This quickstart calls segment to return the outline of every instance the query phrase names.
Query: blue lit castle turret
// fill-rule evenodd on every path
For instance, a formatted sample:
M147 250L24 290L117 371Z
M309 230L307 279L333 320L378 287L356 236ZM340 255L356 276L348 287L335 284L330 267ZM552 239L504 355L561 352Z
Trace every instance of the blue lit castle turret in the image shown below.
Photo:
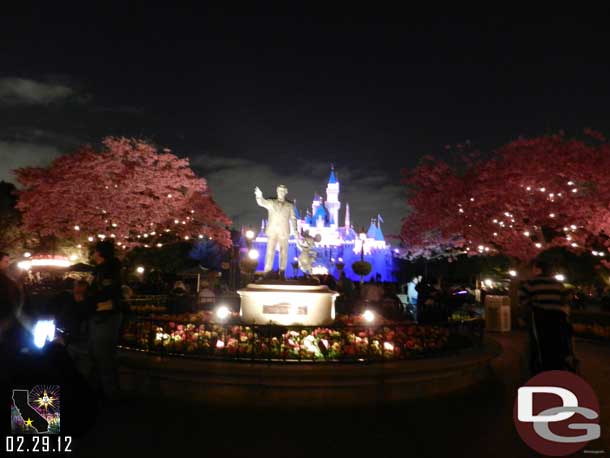
M360 239L360 235L355 231L351 220L349 204L346 203L342 226L340 217L341 203L339 199L340 184L333 166L332 165L326 189L326 199L315 192L311 208L303 212L296 210L298 230L308 231L313 236L320 234L321 241L315 245L318 254L314 267L314 273L330 273L338 278L340 274L340 268L343 264L346 275L352 280L359 281L360 277L351 270L352 263L360 259L362 248L364 252L365 260L372 264L372 270L369 278L375 279L376 275L380 275L382 281L394 281L394 259L391 247L386 243L381 227L383 220L379 215L371 220L364 242ZM288 267L286 274L294 276L303 275L294 265L299 253L295 238L291 237L289 244L288 260L294 264ZM267 240L264 232L265 220L261 225L261 229L253 244L260 253L265 253ZM263 269L264 259L262 255L259 261L258 271ZM277 252L274 262L274 269L277 269L278 257Z

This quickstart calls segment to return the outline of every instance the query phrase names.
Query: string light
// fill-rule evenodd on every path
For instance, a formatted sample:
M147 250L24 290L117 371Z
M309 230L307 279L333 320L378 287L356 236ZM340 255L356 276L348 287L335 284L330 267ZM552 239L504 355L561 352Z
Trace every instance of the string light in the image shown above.
M542 246L542 244L541 243L537 243L535 244L536 248L541 248Z
M75 231L79 231L80 229L81 228L77 225L75 225L74 228Z

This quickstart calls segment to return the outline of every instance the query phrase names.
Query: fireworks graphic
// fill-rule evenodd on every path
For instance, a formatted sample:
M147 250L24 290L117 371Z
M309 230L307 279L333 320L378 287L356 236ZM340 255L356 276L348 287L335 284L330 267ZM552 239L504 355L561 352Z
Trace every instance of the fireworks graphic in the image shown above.
M53 414L60 411L60 387L56 385L35 385L30 392L30 401L32 405L42 416L46 417L50 414Z

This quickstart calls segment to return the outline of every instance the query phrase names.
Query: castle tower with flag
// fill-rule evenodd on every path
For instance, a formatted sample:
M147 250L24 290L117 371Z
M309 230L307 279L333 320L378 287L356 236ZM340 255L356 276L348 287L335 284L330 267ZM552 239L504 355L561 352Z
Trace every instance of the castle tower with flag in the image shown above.
M379 275L382 281L395 281L395 260L390 245L386 243L381 227L383 220L380 214L371 219L368 230L362 235L355 230L351 219L349 203L346 203L342 221L341 218L340 184L333 165L331 168L324 198L316 192L310 209L304 212L296 210L297 223L299 232L306 231L315 236L320 234L320 242L315 246L318 256L314 266L314 273L330 273L338 279L342 268L350 279L359 281L360 277L353 273L351 266L354 262L360 260L361 253L364 253L364 259L372 264L372 271L368 278L376 279ZM289 263L293 264L287 268L287 275L297 276L301 274L296 266L296 262L299 252L294 236L289 239ZM265 222L263 219L260 231L253 244L260 253L265 253L267 239L264 233ZM263 270L264 256L260 256L258 269ZM273 267L277 269L278 259L277 252Z

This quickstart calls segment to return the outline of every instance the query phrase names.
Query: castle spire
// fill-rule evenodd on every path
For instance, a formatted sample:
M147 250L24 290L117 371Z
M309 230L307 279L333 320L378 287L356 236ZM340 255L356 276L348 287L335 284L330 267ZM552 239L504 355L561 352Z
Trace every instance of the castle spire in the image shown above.
M348 229L350 228L351 224L350 218L350 214L349 203L346 203L345 223L345 228Z
M330 184L334 184L338 182L334 170L334 164L331 164L331 170L329 179L328 183Z

